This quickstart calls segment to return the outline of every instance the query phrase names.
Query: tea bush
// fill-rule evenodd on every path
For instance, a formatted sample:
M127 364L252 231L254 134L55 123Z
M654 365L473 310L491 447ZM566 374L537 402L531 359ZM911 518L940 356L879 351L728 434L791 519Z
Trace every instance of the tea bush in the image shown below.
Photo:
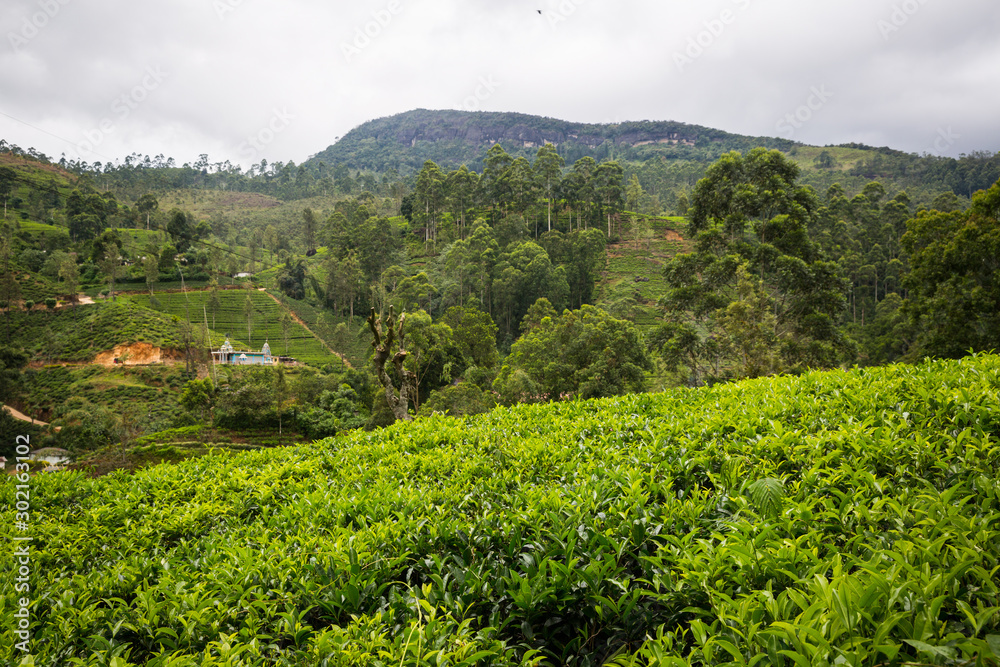
M982 355L955 361L762 379L693 390L506 408L464 419L436 416L372 432L355 431L311 445L200 458L92 480L66 472L31 479L31 647L36 665L789 665L997 665L1000 655L1000 357ZM5 664L17 663L13 591L7 587L0 636ZM14 525L14 481L3 485L3 522Z

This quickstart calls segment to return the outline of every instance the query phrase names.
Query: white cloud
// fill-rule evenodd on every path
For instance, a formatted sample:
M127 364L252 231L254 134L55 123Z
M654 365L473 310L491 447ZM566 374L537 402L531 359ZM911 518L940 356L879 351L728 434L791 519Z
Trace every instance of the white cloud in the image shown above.
M105 119L114 123L95 150L107 159L136 151L192 160L200 153L247 164L246 139L264 134L276 112L295 117L260 150L256 159L303 161L365 120L415 108L461 108L471 96L482 109L526 112L577 121L678 120L753 135L779 135L778 121L807 102L813 86L827 86L834 94L795 133L795 139L819 144L861 141L923 153L941 128L952 127L962 138L949 145L948 154L1000 148L1000 91L993 83L1000 72L1000 17L990 0L846 0L838 4L787 0L725 0L663 3L650 0L536 0L530 3L477 0L368 0L357 3L318 3L299 0L191 0L152 4L110 0L8 0L0 11L0 110L39 129L0 116L0 138L56 156L93 135ZM167 75L139 101L130 97L151 69L160 68ZM693 39L702 51L680 70L674 55L685 52ZM135 103L125 118L112 106L124 98ZM485 96L476 94L484 79L500 83Z

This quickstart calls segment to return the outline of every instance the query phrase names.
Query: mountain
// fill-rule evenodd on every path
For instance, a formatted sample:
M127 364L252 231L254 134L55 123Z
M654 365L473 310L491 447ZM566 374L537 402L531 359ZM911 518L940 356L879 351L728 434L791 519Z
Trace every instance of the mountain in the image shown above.
M770 137L748 137L706 127L671 121L634 121L611 124L578 123L519 113L418 109L365 122L313 157L311 161L379 172L395 169L402 173L418 170L426 160L433 160L442 168L454 169L464 164L477 171L489 147L499 142L511 156L533 159L539 147L552 142L569 164L585 155L600 159L644 160L655 155L665 155L674 159L711 159L730 150L745 150L759 145L789 151L796 142Z
M487 150L497 142L513 157L524 157L533 162L539 147L551 141L568 166L586 155L599 161L612 158L624 164L627 176L637 173L644 189L662 194L669 202L673 196L692 187L707 166L729 150L744 152L759 146L781 150L801 167L801 181L823 194L834 183L853 195L875 179L892 193L906 189L914 202L927 204L944 192L953 191L966 202L976 190L988 188L1000 177L1000 153L976 152L958 159L855 144L820 147L772 137L751 137L702 126L670 121L633 121L610 124L586 124L512 112L477 112L419 109L365 122L306 162L306 167L317 176L330 169L338 180L349 175L348 171L383 173L395 170L405 177L416 173L428 159L447 171L464 165L480 173Z

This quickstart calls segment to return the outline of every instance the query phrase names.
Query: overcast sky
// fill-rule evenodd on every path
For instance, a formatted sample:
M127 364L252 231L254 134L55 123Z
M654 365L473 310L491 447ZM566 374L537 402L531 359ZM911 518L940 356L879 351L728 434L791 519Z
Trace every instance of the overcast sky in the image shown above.
M0 138L56 158L119 159L132 152L195 161L200 153L246 166L261 159L302 162L366 120L417 108L515 111L577 121L675 120L750 135L779 136L819 145L853 142L944 155L1000 150L1000 11L995 0L370 0L347 2L286 0L4 0L0 9Z

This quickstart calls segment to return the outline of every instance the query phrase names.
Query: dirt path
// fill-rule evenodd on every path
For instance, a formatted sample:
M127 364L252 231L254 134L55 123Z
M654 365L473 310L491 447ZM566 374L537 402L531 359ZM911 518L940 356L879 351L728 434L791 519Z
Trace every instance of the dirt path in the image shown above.
M9 405L4 404L3 408L12 415L15 419L28 422L34 425L49 426L49 423L34 419L22 413ZM53 427L58 431L62 427Z
M286 309L292 319L312 335L332 354L340 358L345 365L349 368L352 367L348 360L341 354L335 351L321 338L313 332L311 330L304 321L299 318L296 314L289 309ZM268 296L284 309L285 307L278 298L271 294L267 293ZM263 287L260 291L264 291Z

